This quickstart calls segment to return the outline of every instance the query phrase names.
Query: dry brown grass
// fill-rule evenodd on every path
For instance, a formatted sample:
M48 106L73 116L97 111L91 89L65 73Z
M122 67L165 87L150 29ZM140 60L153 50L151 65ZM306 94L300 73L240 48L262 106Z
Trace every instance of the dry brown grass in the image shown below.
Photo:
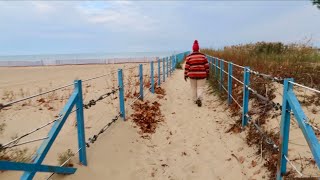
M62 166L67 167L73 167L73 164L71 159L67 162L66 162L69 158L70 157L74 156L75 154L71 151L73 150L69 149L68 150L62 153L59 153L58 156L58 161L59 165L63 165L61 164L66 163Z
M0 160L4 160L18 162L31 162L32 158L32 153L29 152L28 148L18 149L20 148L10 148L12 149L8 149L0 151Z
M0 135L4 133L6 125L7 124L3 122L3 123L0 124Z
M311 87L320 89L320 55L310 46L306 44L293 44L285 45L281 43L271 43L259 42L261 43L234 46L226 47L222 50L203 49L202 52L209 55L244 66L248 66L252 69L259 72L271 75L275 77L287 78L292 77L297 82ZM265 161L264 166L270 171L269 178L272 180L275 176L278 159L278 154L273 147L265 143L264 136L259 133L253 125L249 125L246 132L246 139L249 146L255 146L257 150L256 154L260 154ZM255 120L262 128L263 131L279 146L279 132L269 131L265 127L266 119L273 118L273 107L250 93L250 101L253 107L250 108L249 115L256 114ZM274 84L270 81L254 75L250 75L250 86L260 94L272 100L276 97ZM234 103L229 107L233 116L238 116L239 120L232 124L230 128L227 132L237 133L241 132L241 113L237 105ZM211 73L210 84L214 93L218 93L221 100L226 101L227 97L223 89L220 93L217 79L221 79L219 74L216 78ZM243 94L243 85L233 80L233 95L242 106ZM304 105L319 104L320 100L320 96L314 95L312 96L304 96L302 103ZM243 69L233 66L233 75L241 81L243 81ZM227 75L223 75L225 76L223 83L227 88ZM225 72L229 67L224 62ZM293 171L287 174L294 175Z

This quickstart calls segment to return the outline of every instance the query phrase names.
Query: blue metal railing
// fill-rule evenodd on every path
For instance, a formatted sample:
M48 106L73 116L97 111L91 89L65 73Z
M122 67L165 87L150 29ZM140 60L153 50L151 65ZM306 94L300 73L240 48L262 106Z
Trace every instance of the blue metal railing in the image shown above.
M83 107L82 90L82 81L77 79L74 83L74 90L68 101L60 113L59 118L26 134L27 135L48 125L53 123L52 127L48 134L48 138L45 139L40 146L35 154L32 159L32 163L25 163L5 161L0 161L0 170L4 170L25 171L21 178L22 179L33 179L36 172L49 172L67 174L71 174L75 172L76 168L65 167L45 165L42 164L43 161L50 149L66 121L68 117L71 113L76 112L77 128L78 134L79 160L82 165L87 165L86 152L86 147L84 125ZM1 147L5 149L9 147L3 146ZM72 111L75 106L76 110ZM36 95L31 97L37 97ZM20 100L15 102L21 102ZM22 139L21 137L17 139Z
M248 115L249 109L249 93L251 93L266 101L270 101L273 105L277 104L273 102L268 99L269 98L264 97L251 88L250 87L250 74L254 74L279 83L283 83L284 87L283 94L282 109L281 113L282 115L280 127L280 149L273 141L273 147L279 150L280 156L280 160L278 164L277 176L276 179L281 180L285 176L287 163L289 161L288 157L288 143L289 139L290 119L292 112L306 140L311 151L318 168L320 168L320 145L318 140L316 136L312 125L308 120L293 90L293 84L297 85L316 92L320 94L320 91L298 84L293 82L293 79L283 79L275 77L254 71L249 68L250 67L245 67L225 61L221 59L207 55L211 72L218 81L219 85L219 90L224 89L228 95L228 104L235 102L239 107L242 111L242 126L245 127L249 122L252 118ZM233 82L232 79L243 85L243 96L242 107L232 95L232 86ZM233 66L243 69L243 82L236 78L232 74L233 70ZM228 74L228 79L227 88L224 87L223 82L223 74ZM224 71L224 63L228 63L228 72ZM262 129L255 123L255 128L256 126L261 133ZM298 171L295 167L295 169L301 176L303 174Z
M66 174L72 174L76 172L77 168L59 166L43 165L42 163L70 114L76 112L77 127L78 135L78 146L79 160L82 165L87 165L86 148L89 147L89 142L85 141L84 115L83 110L84 106L83 104L82 81L77 79L74 83L74 90L68 101L60 113L59 118L41 127L42 128L48 125L53 124L51 129L48 134L48 137L44 138L42 143L36 154L33 158L31 163L25 163L5 161L0 161L0 170L23 171L24 173L21 177L21 179L26 180L33 179L33 178L37 172L48 172ZM160 65L162 60L163 68L163 83L165 80L165 76L171 74L175 69L176 63L182 62L183 58L188 52L171 56L169 62L169 57L164 58L157 60L158 66L158 87L161 83L161 70ZM123 70L118 68L118 80L119 102L120 111L119 114L125 121L126 116L124 92L125 86L123 82ZM131 104L138 99L143 100L147 93L144 94L143 73L143 65L140 63L138 67L139 71L140 91L139 96ZM8 107L14 104L51 92L62 89L66 87L70 87L72 85L68 85L39 94L18 100L6 104L0 108ZM155 93L155 85L153 61L150 64L151 70L150 74L151 88L149 88L151 93ZM0 151L5 149L7 145L11 143L11 142L4 144L0 144ZM83 82L96 79L107 76L107 75L100 76L84 80ZM31 131L28 135L41 128L37 128L35 131ZM117 115L113 122L118 119ZM99 133L104 132L104 128ZM72 111L73 107L77 110ZM90 140L94 142L96 139L94 140Z

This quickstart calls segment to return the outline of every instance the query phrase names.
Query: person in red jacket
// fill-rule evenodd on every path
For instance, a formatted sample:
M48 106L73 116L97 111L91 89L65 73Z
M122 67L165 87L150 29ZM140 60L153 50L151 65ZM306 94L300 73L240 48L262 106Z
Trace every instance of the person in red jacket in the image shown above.
M199 52L199 45L197 40L195 40L193 46L193 52L189 55L186 57L185 70L184 78L186 82L189 77L190 79L191 86L192 92L193 100L200 108L202 105L202 95L206 79L208 79L209 73L209 66L208 61L205 55L204 54Z

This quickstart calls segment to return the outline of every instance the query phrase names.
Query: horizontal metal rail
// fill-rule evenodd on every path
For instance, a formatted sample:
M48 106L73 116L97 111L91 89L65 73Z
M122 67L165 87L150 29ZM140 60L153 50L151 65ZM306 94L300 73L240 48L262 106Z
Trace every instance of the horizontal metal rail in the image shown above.
M241 110L243 108L237 100L231 95L230 96L233 100L239 107Z
M228 91L220 81L218 79L219 84L221 84L221 86L228 94Z
M222 70L224 73L228 75L228 74L229 73L224 70Z
M290 83L297 86L307 89L316 93L320 93L320 91L316 89L308 87L304 85L290 81L288 82Z
M231 76L232 78L241 84L244 85L244 83L232 75Z
M238 101L230 94L230 96L233 100L239 107L241 110L242 108L242 107ZM222 87L224 90L225 91L228 93L227 89L222 85ZM218 82L220 83L219 79Z
M232 62L231 61L232 65L233 65L240 68L245 69L245 67L234 63Z

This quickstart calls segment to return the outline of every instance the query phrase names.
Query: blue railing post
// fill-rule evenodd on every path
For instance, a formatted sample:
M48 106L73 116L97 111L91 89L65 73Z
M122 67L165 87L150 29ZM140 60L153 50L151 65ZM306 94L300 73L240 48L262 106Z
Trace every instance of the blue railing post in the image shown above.
M165 82L165 78L166 74L165 69L165 58L162 58L163 64L163 82Z
M216 58L216 65L215 63L216 69L216 73L215 71L216 75L217 81L218 79L218 72L219 60L220 59Z
M84 165L87 166L86 150L85 133L84 117L83 108L82 86L82 81L80 80L75 80L74 83L74 87L77 93L77 97L76 104L75 104L77 109L76 114L77 125L78 141L78 148L80 149L79 154L79 160L83 166Z
M174 60L173 69L176 70L177 61L176 60L176 55L173 56Z
M215 57L213 57L212 60L212 65L211 63L212 69L212 75L214 78L215 74Z
M224 71L223 73L224 67L224 63L221 59L220 62L220 92L222 89L224 78Z
M247 125L248 121L249 117L248 119L248 113L249 97L249 90L248 88L250 84L250 69L249 67L245 67L244 70L244 77L243 94L243 104L242 121L242 125L243 127Z
M154 93L155 92L154 81L154 63L152 60L150 64L151 66L151 72L150 76L151 80L151 92Z
M169 67L170 77L172 74L172 56L170 56L169 59Z
M291 108L289 103L287 99L288 94L287 94L289 90L292 90L292 84L289 83L289 81L293 81L293 79L289 78L291 79L285 79L284 82L283 94L282 109L281 115L282 115L281 119L280 130L280 157L277 169L277 180L281 180L283 175L286 173L287 161L284 156L288 156L288 143L289 139L290 121L290 114Z
M172 55L172 73L175 69L175 61L174 57L176 56Z
M123 74L122 69L118 69L118 80L119 92L119 96L120 112L120 117L124 118L122 119L125 120L125 110L124 95L123 77Z
M158 64L158 86L162 85L161 84L161 71L160 67L161 69L160 59L157 60Z
M139 99L142 100L143 100L144 94L144 90L143 86L144 88L143 79L143 65L141 64L139 64L139 76L140 90L139 97L140 95Z
M212 67L212 77L215 78L215 57L213 57L212 60L211 69Z
M170 75L172 75L173 69L173 56L170 56L170 73L171 71Z
M211 60L209 56L207 55L206 54L206 58L208 62L209 66L209 72L211 72L211 65L210 67ZM209 73L209 75L210 75L210 74Z
M53 124L51 129L48 134L48 138L44 140L33 157L32 160L33 164L40 166L50 149L52 145L59 133L67 119L77 101L78 92L74 91L70 97L60 113L62 116L59 121L57 121ZM22 175L20 179L25 180L29 180L33 179L34 176L37 171L25 171L23 175Z
M231 98L232 94L232 77L233 67L231 62L228 62L228 104L231 105L232 101L232 96Z
M166 61L167 65L167 77L169 77L169 58L167 57L166 59L167 63Z

